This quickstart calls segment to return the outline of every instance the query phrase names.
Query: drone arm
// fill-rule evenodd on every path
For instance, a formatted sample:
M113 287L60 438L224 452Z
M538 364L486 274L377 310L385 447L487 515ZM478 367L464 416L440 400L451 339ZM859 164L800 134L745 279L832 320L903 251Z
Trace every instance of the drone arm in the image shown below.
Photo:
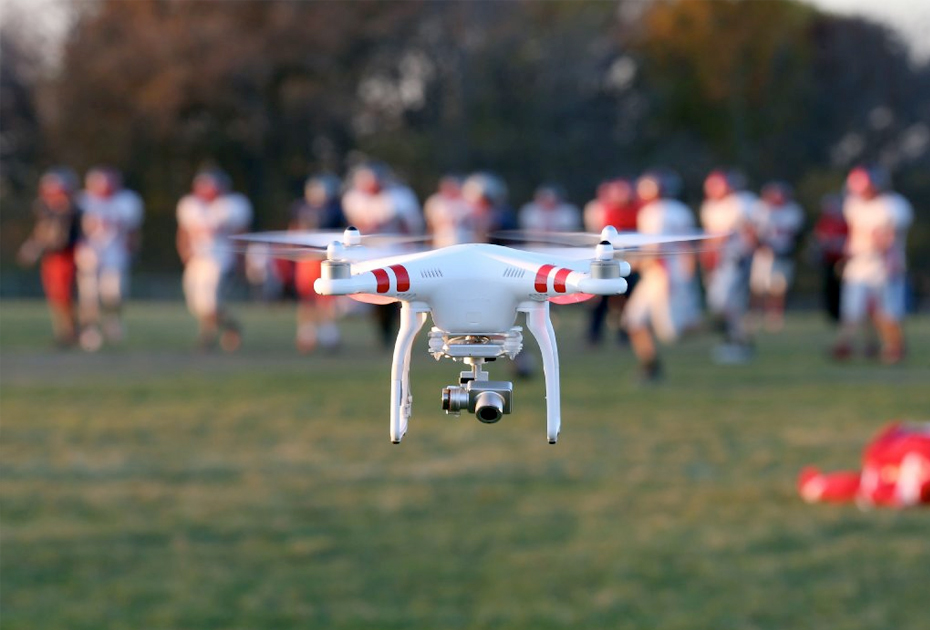
M391 300L398 299L401 295L410 298L411 280L407 267L400 263L383 266L394 260L406 260L402 258L382 259L351 265L343 261L324 261L322 275L314 283L314 290L321 295L346 295L365 294L374 295ZM363 268L372 264L379 265L368 269Z
M630 266L626 261L604 260L570 260L554 258L537 269L533 287L536 293L545 294L550 297L557 297L579 293L593 295L616 295L625 293L628 287L628 281L623 277L630 274Z
M393 356L391 380L391 406L390 429L391 441L396 444L400 442L406 432L412 404L409 380L409 372L412 349L416 335L425 323L428 309L424 306L404 302L402 306L400 326Z
M583 274L576 282L569 281L567 284L568 288L574 292L586 293L596 295L616 295L625 293L628 287L627 280L621 277L616 278L604 279L593 278Z
M550 444L554 444L558 440L561 422L560 413L560 384L558 354L555 335L549 315L549 302L530 302L522 305L520 309L527 313L527 327L536 339L542 355L545 379L547 414L547 437Z
M345 278L328 278L322 277L315 280L314 285L315 292L321 295L348 295L360 293L386 293L383 289L383 282L380 287L377 277L371 272L364 272Z

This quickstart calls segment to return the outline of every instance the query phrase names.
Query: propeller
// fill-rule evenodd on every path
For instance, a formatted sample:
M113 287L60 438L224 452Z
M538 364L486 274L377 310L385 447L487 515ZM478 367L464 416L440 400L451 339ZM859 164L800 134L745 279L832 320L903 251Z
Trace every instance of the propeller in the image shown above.
M294 260L323 259L327 258L340 260L361 261L388 256L397 253L410 253L410 248L406 246L427 241L431 237L390 234L361 235L356 228L350 227L343 231L271 231L232 236L231 240L243 251L251 244L263 244L269 247L269 254L275 257Z
M711 235L701 232L694 232L678 234L646 234L639 232L619 232L611 226L607 226L600 233L582 232L537 232L521 230L498 231L491 236L501 241L522 242L540 245L554 245L570 247L592 247L603 241L609 242L616 251L627 251L657 245L719 240L721 235ZM650 252L651 256L655 254L654 250Z
M600 252L604 245L609 244L611 253L608 257L627 259L641 257L672 256L690 254L719 249L724 239L718 234L712 235L700 232L694 232L679 234L646 234L638 232L618 232L609 225L600 233L568 232L531 232L520 230L503 231L495 233L493 237L506 241L522 242L529 244L519 248L528 251L576 260L604 257ZM596 250L593 256L591 250L592 246Z

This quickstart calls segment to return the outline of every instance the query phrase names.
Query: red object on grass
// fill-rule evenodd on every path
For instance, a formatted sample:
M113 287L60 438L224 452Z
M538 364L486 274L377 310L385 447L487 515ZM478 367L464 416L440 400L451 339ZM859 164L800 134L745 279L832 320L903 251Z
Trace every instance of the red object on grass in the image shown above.
M865 448L861 472L847 471L823 473L812 467L803 468L798 479L798 489L803 499L809 502L844 502L855 501L861 505L904 507L930 503L930 424L909 424L894 422L883 428Z

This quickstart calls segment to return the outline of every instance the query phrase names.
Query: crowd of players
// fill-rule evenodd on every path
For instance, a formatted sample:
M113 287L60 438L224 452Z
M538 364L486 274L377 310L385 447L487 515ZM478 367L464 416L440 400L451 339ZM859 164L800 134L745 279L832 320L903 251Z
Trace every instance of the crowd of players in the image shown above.
M610 318L636 354L646 381L661 377L656 340L669 343L700 327L705 309L723 337L714 355L719 362L744 362L752 358L752 330L760 324L777 331L782 325L786 294L793 280L796 251L804 231L805 216L786 183L769 182L755 195L737 171L714 170L704 180L704 199L696 214L681 201L681 179L670 169L654 169L635 179L614 178L599 185L595 198L581 209L570 203L557 185L540 185L531 201L515 212L509 205L507 186L497 175L481 172L464 177L446 175L422 207L413 191L380 164L363 164L353 169L344 181L324 173L307 179L303 197L293 204L288 230L325 230L354 225L363 233L427 234L435 247L494 240L503 230L520 229L539 234L580 231L598 232L606 226L658 235L688 234L700 229L718 237L695 250L687 243L638 252L627 295L598 299L591 308L587 339L592 346L601 343L605 324ZM123 187L118 170L102 166L88 171L82 191L75 175L65 167L49 170L41 179L34 209L36 227L18 255L23 264L39 262L57 344L95 351L105 342L118 343L124 334L120 313L128 282L130 263L139 247L144 208L139 195ZM905 350L901 321L905 311L906 278L905 239L913 214L908 202L892 190L886 173L877 167L856 167L848 175L844 195L825 196L811 239L823 271L825 300L829 311L841 324L832 356L839 360L850 358L861 336L863 351L888 363L900 362ZM240 342L241 329L224 304L224 286L239 268L240 258L227 239L251 228L253 209L247 197L232 190L228 175L214 169L201 171L177 207L177 249L184 266L182 285L188 308L200 324L200 346L235 350ZM338 300L314 294L312 284L321 272L318 260L276 261L259 245L246 252L244 269L249 281L267 296L290 286L299 300L296 344L302 352L339 346ZM396 307L375 307L381 341L389 346L396 329Z

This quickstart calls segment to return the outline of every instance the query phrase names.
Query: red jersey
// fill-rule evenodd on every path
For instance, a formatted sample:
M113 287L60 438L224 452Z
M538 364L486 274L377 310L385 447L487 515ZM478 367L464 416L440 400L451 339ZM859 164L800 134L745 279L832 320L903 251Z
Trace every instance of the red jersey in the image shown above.
M619 231L635 231L637 228L637 220L639 209L639 204L635 203L620 205L611 205L603 204L602 209L604 226L612 225Z
M848 235L848 226L842 214L827 214L821 215L814 228L814 234L820 247L823 262L827 264L834 264L840 260L844 254L845 243Z

